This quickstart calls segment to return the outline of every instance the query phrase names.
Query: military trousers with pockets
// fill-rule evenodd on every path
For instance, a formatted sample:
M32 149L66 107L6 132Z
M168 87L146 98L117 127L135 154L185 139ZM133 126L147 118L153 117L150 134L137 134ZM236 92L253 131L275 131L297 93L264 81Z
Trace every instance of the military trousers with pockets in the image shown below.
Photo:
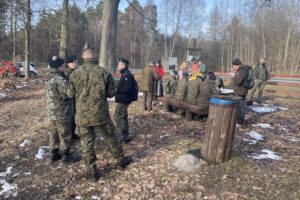
M114 116L114 118L116 122L118 128L122 131L128 131L128 106L130 105L126 104L118 103L117 102L115 111Z
M50 121L50 150L55 149L61 149L66 150L70 149L71 142L71 138L70 125L69 127L70 122L69 121L51 120Z
M78 131L80 138L82 149L83 158L87 167L89 168L96 164L96 156L94 148L96 134L102 133L101 134L104 138L104 143L109 149L112 155L116 160L118 162L120 162L124 157L123 150L121 146L116 137L115 132L114 126L111 120L107 120L109 121L101 125L95 126L78 126Z
M258 103L261 103L262 101L262 99L263 91L266 85L266 81L259 80L255 80L255 82L254 87L250 90L249 94L249 98L247 98L251 101L253 100L254 92L255 94L256 90L258 90L258 94L257 95L258 99Z
M153 93L147 91L143 91L143 101L144 109L147 110L151 110L152 108Z

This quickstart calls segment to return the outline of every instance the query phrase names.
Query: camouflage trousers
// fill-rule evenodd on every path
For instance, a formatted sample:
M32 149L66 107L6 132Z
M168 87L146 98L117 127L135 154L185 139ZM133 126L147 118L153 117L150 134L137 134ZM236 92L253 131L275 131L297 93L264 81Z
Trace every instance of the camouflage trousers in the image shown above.
M153 93L147 92L148 91L143 91L143 101L144 109L147 110L151 110L152 108Z
M238 95L241 97L239 104L238 114L237 123L241 125L244 123L245 115L245 96Z
M63 122L56 120L50 120L50 128L49 126L50 132L50 149L57 149L62 148L60 149L66 150L70 148L71 143L70 124L69 126L70 122L69 121Z
M254 87L250 90L248 99L251 101L253 100L253 96L257 89L258 89L258 93L257 95L258 99L258 103L261 103L262 101L262 99L263 91L266 85L266 81L256 80L255 81Z
M104 137L104 143L109 149L112 155L116 160L118 162L120 162L124 157L123 150L121 146L116 137L115 132L114 126L111 120L109 120L110 122L97 126L78 126L78 131L80 138L82 149L83 158L87 167L90 168L94 165L96 164L96 156L94 148L95 138L96 134L99 133Z
M115 112L114 114L114 118L116 122L118 128L122 131L128 131L128 104L117 103L116 106Z

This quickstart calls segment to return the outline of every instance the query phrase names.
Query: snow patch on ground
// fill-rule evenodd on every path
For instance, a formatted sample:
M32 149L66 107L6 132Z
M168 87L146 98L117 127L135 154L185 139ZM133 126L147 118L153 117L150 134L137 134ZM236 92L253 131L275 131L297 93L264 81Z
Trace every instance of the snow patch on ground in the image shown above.
M78 196L74 198L77 200L81 200L81 196Z
M269 104L262 104L260 105L256 103L254 103L253 106L250 106L251 110L258 113L266 113L275 112L279 110L288 110L288 108L280 107L278 106L274 106Z
M24 175L29 176L33 173L30 172L25 172Z
M256 159L269 159L278 160L282 160L282 157L277 155L276 154L276 153L272 151L267 149L264 149L260 151L264 153L257 155L250 156L253 158Z
M0 177L6 177L7 175L12 173L12 170L13 166L12 165L8 167L7 167L5 172L1 172L0 175Z
M95 200L101 200L100 197L96 196L92 196L92 199Z
M0 98L3 97L9 96L5 93L1 93L0 91Z
M186 155L181 156L177 159L175 161L173 164L179 171L190 172L197 170L200 167L198 163L198 159L194 156L190 154L186 154Z
M138 96L143 96L143 94L144 93L140 92L139 91Z
M46 149L50 149L49 148L48 146L41 146L38 150L37 154L35 156L35 160L40 159L40 160L44 158L48 153L47 153Z
M253 124L253 126L264 128L267 128L274 129L270 124L264 123L256 123L258 124Z
M287 136L287 138L286 139L293 142L300 142L300 138L298 138L291 136Z
M7 195L6 198L10 197L9 196L9 195L13 195L15 197L18 195L17 190L17 185L15 184L10 184L8 183L4 180L0 179L0 182L2 189L0 192L0 195Z
M27 139L26 139L18 146L23 147L27 146L31 144L31 141Z
M252 138L250 139L244 139L245 141L249 141L251 145L252 144L256 144L258 141L262 141L264 137L262 137L264 136L254 131L251 131L248 133L245 134L247 135Z

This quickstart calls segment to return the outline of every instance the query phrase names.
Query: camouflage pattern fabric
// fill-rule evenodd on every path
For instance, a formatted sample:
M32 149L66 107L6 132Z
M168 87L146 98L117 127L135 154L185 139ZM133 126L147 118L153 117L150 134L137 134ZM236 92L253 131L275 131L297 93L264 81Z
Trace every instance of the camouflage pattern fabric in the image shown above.
M60 149L67 150L70 148L71 142L71 138L70 127L68 122L62 122L54 120L50 120L50 149Z
M165 93L164 97L165 96L169 98L174 98L175 96L177 84L177 79L176 81L175 77L170 77L166 82L164 85L165 85L164 91Z
M197 80L192 80L187 82L187 92L186 101L191 104L197 104L197 100L199 93L199 87L200 81L196 79Z
M94 149L95 135L95 134L100 133L104 138L104 145L106 145L109 149L112 155L116 160L116 162L120 162L124 157L123 151L121 146L116 137L113 123L111 121L107 123L106 124L93 127L94 126L80 126L78 127L81 144L83 151L82 149L83 156L86 166L91 168L92 166L96 164L96 157Z
M187 93L187 82L188 82L186 78L183 78L179 80L178 79L177 86L175 94L175 99L180 101L184 101L186 97Z
M128 104L116 103L116 107L114 115L114 118L116 122L118 128L122 131L128 131L128 106L129 106Z
M67 92L68 97L71 98L75 97L76 106L76 110L75 121L78 126L95 126L102 125L106 124L110 117L107 99L107 97L112 98L115 94L115 88L116 90L115 82L112 76L106 69L96 65L94 63L91 59L83 61L85 62L81 67L77 69L71 74L68 87Z
M70 118L71 111L70 100L67 96L67 81L63 73L51 68L47 77L46 84L46 92L45 90L46 96L48 114L50 118L50 120L59 120L63 122L68 121Z

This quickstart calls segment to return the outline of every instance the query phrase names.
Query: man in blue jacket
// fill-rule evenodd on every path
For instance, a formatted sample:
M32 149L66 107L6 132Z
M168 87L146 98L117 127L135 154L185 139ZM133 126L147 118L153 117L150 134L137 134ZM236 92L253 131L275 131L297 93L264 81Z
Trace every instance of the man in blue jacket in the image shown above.
M131 102L132 104L133 98L134 100L136 82L134 77L128 68L129 62L129 61L123 58L119 58L118 61L118 69L121 74L120 80L118 85L117 88L115 99L116 105L114 116L117 126L121 132L121 141L124 142L129 142L131 139L128 132L128 107Z

